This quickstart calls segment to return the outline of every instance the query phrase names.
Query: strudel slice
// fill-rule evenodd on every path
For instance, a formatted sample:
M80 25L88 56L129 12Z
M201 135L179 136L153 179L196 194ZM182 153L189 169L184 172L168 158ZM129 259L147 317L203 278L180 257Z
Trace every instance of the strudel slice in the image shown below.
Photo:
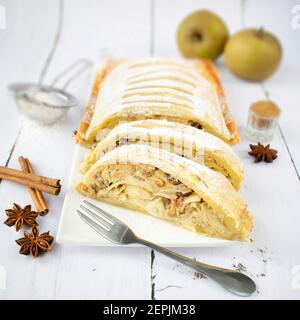
M200 164L167 151L145 145L124 145L107 153L96 162L85 175L83 181L77 185L77 190L86 196L105 201L112 204L147 213L161 219L166 220L204 235L226 239L234 239L248 241L250 232L252 228L252 218L248 211L244 202L228 180L222 175Z
M121 122L129 122L137 120L154 119L164 119L192 126L209 132L230 144L235 144L239 139L235 123L228 109L220 82L216 70L211 62L204 60L182 60L149 58L143 59L116 61L109 61L102 66L96 75L87 107L76 136L77 142L83 145L92 145L101 140L107 133Z
M81 171L84 173L100 158L108 152L124 144L145 144L172 152L202 164L222 174L227 177L236 189L240 188L243 177L243 166L233 151L232 148L220 139L208 133L186 125L165 120L142 120L122 124L114 128L85 158L81 166Z

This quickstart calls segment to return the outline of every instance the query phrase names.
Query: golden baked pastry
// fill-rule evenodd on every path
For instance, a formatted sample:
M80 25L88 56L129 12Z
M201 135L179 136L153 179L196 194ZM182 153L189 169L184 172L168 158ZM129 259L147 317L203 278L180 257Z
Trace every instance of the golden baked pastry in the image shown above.
M92 145L101 140L107 133L121 122L149 119L164 119L200 128L211 133L230 144L235 144L239 139L235 123L228 109L221 84L218 78L216 70L211 62L204 60L180 60L148 58L144 59L117 61L109 61L100 68L96 76L84 117L81 121L76 137L77 142L83 145Z
M243 167L238 158L235 154L230 146L218 138L208 133L186 125L165 120L143 120L139 121L135 121L119 125L112 130L105 138L101 140L98 144L85 158L81 166L81 172L86 172L98 159L111 150L125 144L145 144L172 152L204 165L222 174L227 177L236 189L240 188L243 177Z
M85 175L83 181L76 186L77 190L87 196L120 206L147 213L207 236L248 241L250 232L252 228L252 218L248 211L244 202L228 180L222 175L200 164L167 151L145 145L124 145L109 151L92 166Z

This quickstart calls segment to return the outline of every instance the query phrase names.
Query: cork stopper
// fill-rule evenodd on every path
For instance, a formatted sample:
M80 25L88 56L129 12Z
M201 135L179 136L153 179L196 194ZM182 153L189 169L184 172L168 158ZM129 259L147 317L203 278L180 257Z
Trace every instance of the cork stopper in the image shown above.
M268 118L278 118L280 114L281 111L279 107L273 102L269 100L261 100L254 103L250 106L250 109L257 115L261 117Z

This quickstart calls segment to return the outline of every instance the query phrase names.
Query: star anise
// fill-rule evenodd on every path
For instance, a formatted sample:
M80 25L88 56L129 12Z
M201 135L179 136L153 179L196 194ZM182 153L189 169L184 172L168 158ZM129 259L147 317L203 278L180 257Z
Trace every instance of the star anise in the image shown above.
M33 232L24 232L24 237L17 240L16 241L17 244L21 246L20 250L19 251L20 254L29 255L29 254L34 258L38 257L41 252L46 252L51 250L51 245L54 239L49 233L49 231L41 234L40 235L37 226L33 226L32 231Z
M270 144L269 144L265 146L261 144L260 145L259 141L257 145L252 145L250 144L251 151L248 152L248 154L255 157L255 162L257 162L264 161L269 163L276 159L277 157L277 150L273 149L270 148Z
M21 229L24 224L30 226L34 226L39 224L36 221L38 214L37 212L31 210L31 205L28 205L23 208L21 208L19 204L14 203L13 205L13 209L6 209L5 211L8 218L3 222L10 227L15 226L17 232Z

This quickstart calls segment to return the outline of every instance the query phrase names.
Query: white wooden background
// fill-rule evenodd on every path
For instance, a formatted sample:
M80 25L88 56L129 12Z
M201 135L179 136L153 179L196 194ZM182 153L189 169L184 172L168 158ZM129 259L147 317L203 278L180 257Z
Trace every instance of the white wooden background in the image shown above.
M6 28L0 31L0 164L18 168L17 158L20 154L29 157L40 174L61 178L62 184L66 187L74 149L71 137L77 126L83 110L91 74L87 72L77 79L68 89L81 99L81 107L74 110L60 123L51 127L43 127L22 118L7 88L8 84L15 81L38 81L42 76L47 58L52 50L53 54L46 67L45 82L49 83L66 65L80 58L89 58L96 62L108 56L121 57L142 57L152 55L168 57L179 55L175 44L175 32L179 22L185 15L198 8L208 8L221 15L229 26L231 33L248 26L263 26L276 34L283 43L284 57L281 67L274 77L261 84L248 83L237 79L225 69L221 59L218 63L229 104L242 133L245 127L248 105L256 100L269 97L280 105L283 112L280 121L280 128L272 144L279 152L279 158L272 164L262 163L255 165L247 154L248 144L244 137L236 149L246 167L244 195L255 218L254 244L239 247L221 248L178 249L179 252L209 263L234 268L245 266L246 272L254 278L258 286L258 291L251 299L282 298L300 299L300 196L299 180L300 162L299 133L300 105L300 30L292 29L292 9L299 1L265 0L184 0L87 0L42 1L34 0L0 0L0 4L6 10ZM52 252L36 260L18 254L18 247L14 241L21 236L3 224L5 208L11 207L13 200L23 205L30 203L30 199L25 189L14 184L1 181L0 188L0 276L0 299L63 299L119 299L236 299L207 278L202 278L165 257L146 248L102 248L55 245ZM42 231L50 230L55 236L65 192L64 188L59 197L47 197L51 208L49 215L39 220ZM6 272L6 283L2 282Z

